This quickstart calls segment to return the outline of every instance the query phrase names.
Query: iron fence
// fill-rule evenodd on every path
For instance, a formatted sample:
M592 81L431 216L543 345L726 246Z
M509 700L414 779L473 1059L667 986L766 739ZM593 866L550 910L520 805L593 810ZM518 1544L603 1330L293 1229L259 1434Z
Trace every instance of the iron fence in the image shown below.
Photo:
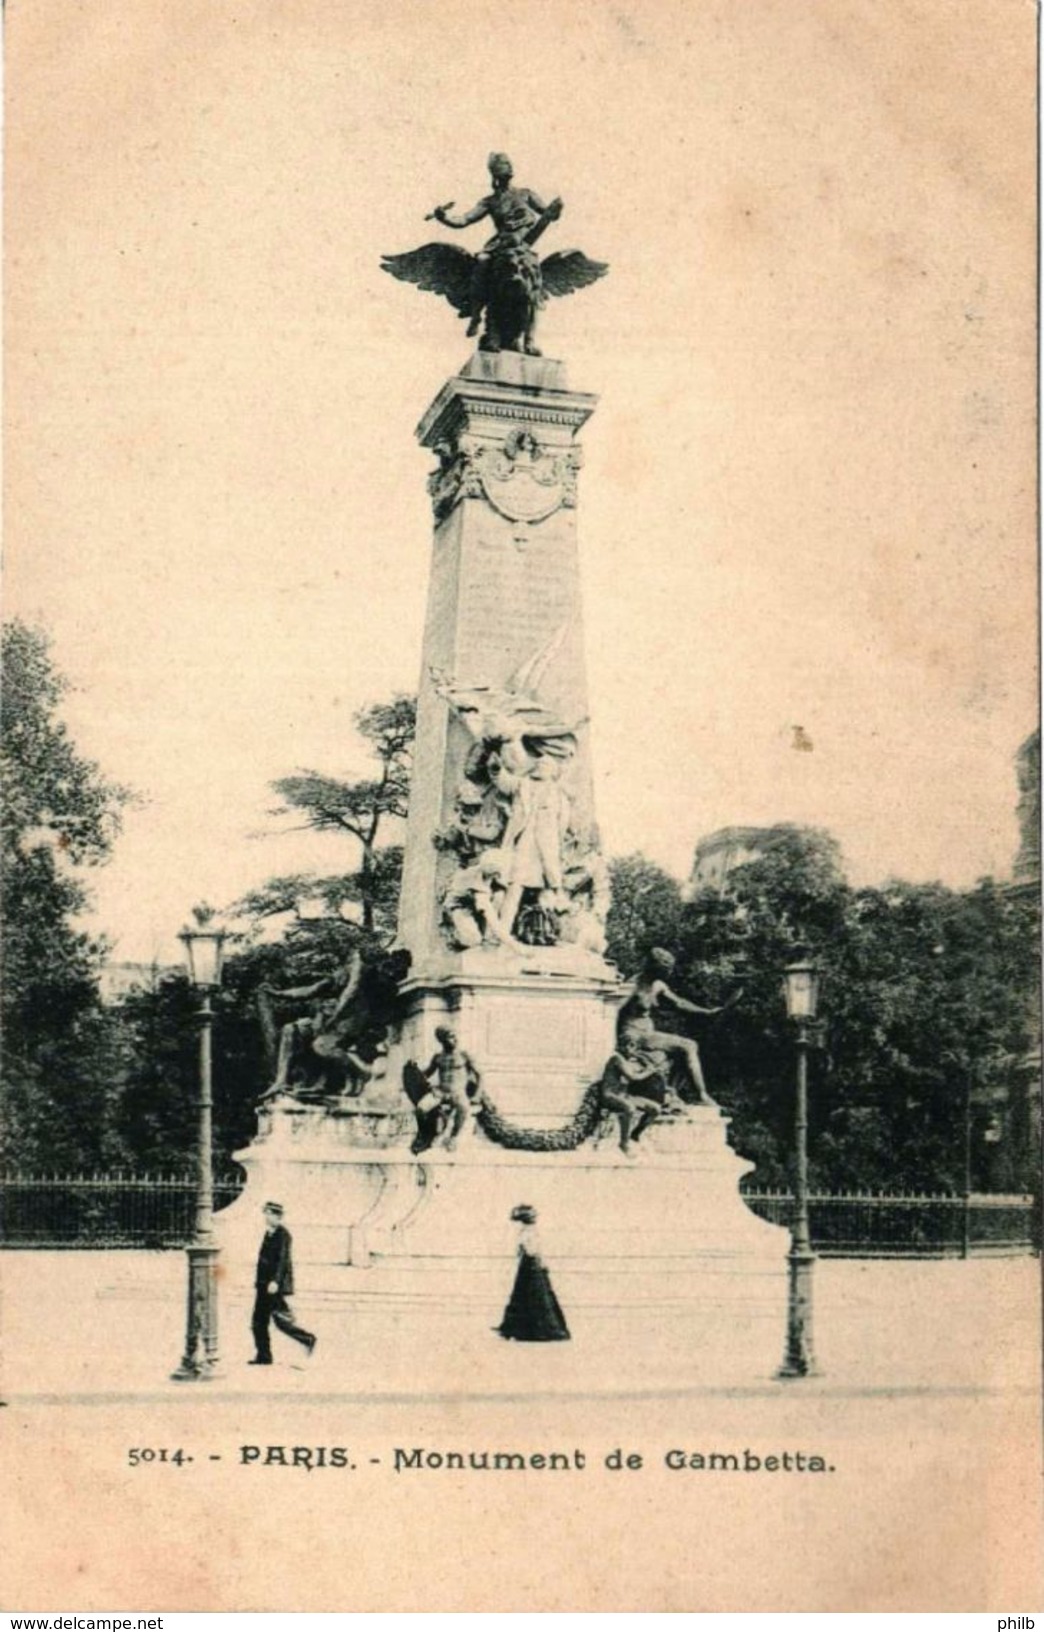
M812 1194L809 1204L812 1244L819 1255L843 1257L932 1257L1030 1253L1040 1248L1040 1204L1030 1195L874 1194ZM186 1245L194 1229L195 1181L182 1175L141 1175L41 1176L18 1174L0 1177L0 1246L23 1248L174 1248ZM744 1200L758 1216L785 1227L791 1223L794 1199L786 1192L745 1190ZM241 1174L216 1177L213 1201L218 1212L242 1192Z
M823 1257L934 1257L1027 1254L1040 1249L1040 1208L1037 1199L1027 1194L814 1194L809 1197L810 1232L814 1250ZM791 1193L744 1190L744 1200L757 1215L773 1223L790 1226L795 1202Z
M173 1248L184 1246L192 1237L195 1221L196 1181L179 1175L146 1175L102 1174L87 1176L0 1176L0 1246L24 1248L43 1247L90 1248ZM214 1205L216 1212L230 1204L242 1192L242 1175L222 1175L214 1180Z

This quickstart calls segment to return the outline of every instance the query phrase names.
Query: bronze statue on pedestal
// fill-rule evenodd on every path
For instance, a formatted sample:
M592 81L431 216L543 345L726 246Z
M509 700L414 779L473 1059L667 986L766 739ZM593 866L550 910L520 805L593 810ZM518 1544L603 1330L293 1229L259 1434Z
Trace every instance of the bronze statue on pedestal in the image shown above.
M531 189L513 186L513 168L506 154L493 153L488 161L493 190L460 216L451 215L452 203L437 206L428 218L458 231L489 217L497 231L477 256L445 243L435 241L409 253L382 256L382 268L395 277L445 297L468 323L467 335L477 335L485 317L485 327L478 349L489 352L508 350L539 356L535 335L537 317L548 296L564 296L599 279L609 270L605 263L593 261L577 250L554 253L540 262L533 246L549 225L560 217L564 205L558 197L546 205Z

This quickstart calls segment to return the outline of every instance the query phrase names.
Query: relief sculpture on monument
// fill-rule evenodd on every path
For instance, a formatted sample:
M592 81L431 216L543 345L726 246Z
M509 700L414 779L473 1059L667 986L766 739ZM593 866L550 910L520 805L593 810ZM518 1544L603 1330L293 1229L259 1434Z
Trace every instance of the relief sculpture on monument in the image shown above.
M474 740L457 793L453 824L438 837L465 864L451 880L443 900L444 922L455 945L475 945L488 938L500 944L555 945L567 938L585 946L592 943L591 922L604 908L605 878L595 850L580 855L567 779L582 722L564 722L539 701L537 686L565 636L564 626L499 689L488 685L461 685L439 674L435 687ZM460 915L471 895L471 922ZM481 917L485 930L476 937L473 927ZM564 933L567 918L572 934Z
M433 448L439 463L427 480L436 521L442 521L463 497L485 497L497 512L512 522L532 524L545 520L560 507L574 507L577 501L577 475L582 461L579 448L556 451L548 449L525 428L517 426L507 432L499 446L454 447L452 443L442 443Z

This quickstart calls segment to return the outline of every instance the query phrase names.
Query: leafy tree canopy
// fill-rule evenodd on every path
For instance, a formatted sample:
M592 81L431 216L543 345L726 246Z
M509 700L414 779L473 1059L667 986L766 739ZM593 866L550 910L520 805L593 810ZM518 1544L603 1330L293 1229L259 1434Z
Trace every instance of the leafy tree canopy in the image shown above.
M340 780L308 769L277 780L272 786L282 801L272 812L273 816L302 818L296 825L322 832L341 832L356 842L357 868L333 879L301 874L272 880L239 903L239 911L262 917L289 910L298 911L302 897L321 897L332 911L341 911L349 902L358 906L361 925L368 932L390 931L394 925L401 865L401 848L388 842L388 827L406 820L416 721L416 699L399 693L387 703L371 705L354 716L355 727L377 761L377 775L357 781Z
M756 1183L785 1183L792 1140L793 1045L782 998L782 972L799 947L811 950L820 968L821 1048L813 1055L810 1160L814 1183L845 1188L960 1189L964 1178L965 1112L971 1104L974 1183L991 1186L1028 1184L1033 1157L1027 1130L1016 1125L1026 1106L1018 1071L1034 1044L1033 1012L1039 921L1036 901L987 881L964 893L935 884L890 883L875 889L854 889L846 882L836 841L820 830L781 826L767 834L757 857L731 871L724 889L702 891L679 909L673 940L658 913L648 925L631 926L634 945L659 940L677 956L676 988L712 1005L738 993L734 1007L700 1025L699 1038L712 1092L729 1107L736 1147L758 1163ZM984 1140L989 1123L1003 1113L1008 1144L992 1157Z
M96 764L79 754L58 711L68 686L53 666L46 634L17 620L4 627L2 641L3 687L0 699L0 779L5 941L4 978L0 999L5 1039L3 1070L5 1137L10 1161L81 1165L114 1158L120 1149L113 1133L113 1029L99 999L98 973L103 947L75 926L75 916L88 900L81 870L105 860L117 833L128 791L105 778Z
M622 973L629 976L636 974L645 956L653 946L673 947L678 935L682 909L682 892L676 880L663 869L638 853L610 860L609 867L613 899L607 917L607 955Z
M120 828L120 808L129 799L129 791L103 777L98 766L78 753L57 711L69 685L53 666L46 634L16 619L4 626L2 637L3 688L0 697L0 823L6 863L28 858L35 850L58 850L72 867L104 861Z

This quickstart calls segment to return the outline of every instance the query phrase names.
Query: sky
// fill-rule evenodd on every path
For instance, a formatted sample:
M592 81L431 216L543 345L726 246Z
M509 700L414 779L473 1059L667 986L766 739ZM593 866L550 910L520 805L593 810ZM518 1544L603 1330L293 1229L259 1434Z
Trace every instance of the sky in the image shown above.
M610 262L609 277L546 311L541 343L600 404L584 432L579 518L597 806L608 853L642 851L682 878L699 837L725 825L809 821L835 833L857 884L894 876L966 885L985 873L1008 877L1017 847L1013 754L1036 723L1034 14L1017 0L671 0L368 5L317 0L96 0L10 7L7 31L5 612L45 624L72 690L64 712L78 746L138 794L109 865L93 874L94 914L122 960L168 959L192 903L227 904L274 873L351 867L348 843L284 830L268 784L302 766L349 777L366 773L354 711L417 683L432 532L415 424L470 349L449 305L381 274L379 257L447 234L422 218L439 202L468 206L487 190L486 155L506 149L521 183L566 203L545 244ZM483 227L453 240L477 250Z

